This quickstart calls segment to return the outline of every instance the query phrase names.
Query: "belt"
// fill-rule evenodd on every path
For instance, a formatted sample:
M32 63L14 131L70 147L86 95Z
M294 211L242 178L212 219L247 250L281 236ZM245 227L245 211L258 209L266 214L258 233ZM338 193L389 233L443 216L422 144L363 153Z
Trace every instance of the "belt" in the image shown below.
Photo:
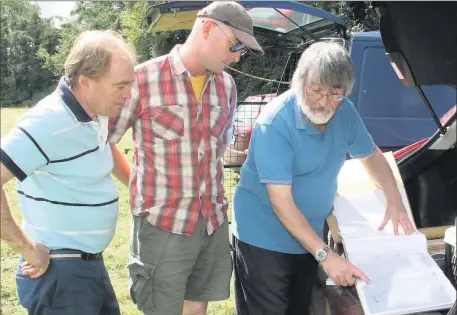
M79 250L65 249L61 249L63 250L51 250L50 253L50 258L53 259L58 259L69 258L87 260L102 260L103 258L102 252L93 254L91 253L84 252Z

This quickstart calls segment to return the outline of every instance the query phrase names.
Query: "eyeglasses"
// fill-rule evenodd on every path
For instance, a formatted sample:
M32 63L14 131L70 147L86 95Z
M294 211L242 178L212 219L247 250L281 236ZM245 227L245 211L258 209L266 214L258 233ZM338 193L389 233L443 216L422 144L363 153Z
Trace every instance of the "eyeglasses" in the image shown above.
M243 55L249 50L244 44L240 43L236 43L221 29L217 23L214 23L217 27L230 41L233 45L229 48L230 52L236 52L240 51L240 54Z
M326 94L322 93L312 90L308 90L306 89L305 91L307 96L308 96L317 100L319 100L325 96L327 96L328 100L334 102L338 102L342 101L345 96L346 95L336 94Z

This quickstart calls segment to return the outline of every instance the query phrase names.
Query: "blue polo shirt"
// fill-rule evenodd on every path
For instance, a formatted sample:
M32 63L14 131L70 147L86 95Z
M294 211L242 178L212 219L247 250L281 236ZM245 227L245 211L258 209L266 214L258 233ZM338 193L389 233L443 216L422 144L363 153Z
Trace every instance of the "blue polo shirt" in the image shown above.
M113 168L113 160L109 145L99 145L99 124L92 120L78 102L69 89L64 80L61 80L56 90L23 115L14 128L1 139L0 161L16 176L20 205L23 218L22 227L32 240L43 243L51 249L70 248L92 253L101 252L106 248L114 235L118 213L118 192L110 174Z
M297 104L294 93L290 90L268 104L262 111L255 124L252 134L247 158L241 169L240 180L234 192L232 230L235 237L244 242L257 247L285 253L299 254L307 252L282 224L273 211L267 192L265 184L284 184L291 185L295 204L317 233L322 237L323 224L332 207L337 189L337 177L348 153L355 158L369 156L376 147L353 104L345 97L323 133L306 121Z

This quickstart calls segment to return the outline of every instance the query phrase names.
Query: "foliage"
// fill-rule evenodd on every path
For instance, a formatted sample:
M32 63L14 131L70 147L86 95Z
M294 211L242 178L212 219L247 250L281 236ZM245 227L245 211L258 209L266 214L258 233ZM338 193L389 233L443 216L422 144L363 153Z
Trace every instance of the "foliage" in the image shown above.
M55 24L55 19L41 19L38 4L24 1L1 1L1 30L0 61L1 89L0 98L1 106L16 106L20 104L31 105L50 91L64 71L63 65L71 46L80 32L91 29L112 29L118 31L131 46L136 55L137 62L141 63L152 58L169 52L175 44L184 42L188 34L187 30L154 33L149 30L147 20L153 13L150 2L110 1L79 1L68 20L61 20L59 28ZM340 16L347 22L348 32L377 30L379 22L369 2L311 1L300 1L306 4L314 6ZM272 80L289 81L291 69L288 69L288 75L283 76L284 66L290 56L290 51L286 49L268 50L267 55L261 57L250 55L244 56L239 64L233 65L234 68L248 74ZM254 79L236 72L230 71L238 85L239 100L244 100L247 96L265 93L276 93L279 87L277 83ZM265 38L258 37L264 47L278 45Z
M349 32L374 31L379 28L379 19L375 13L370 2L368 1L302 1L303 3L311 5L341 17L345 21Z
M58 33L54 26L51 19L42 19L39 15L40 11L38 5L31 3L19 1L3 1L0 3L1 15L0 21L1 25L1 34L0 51L1 57L0 100L1 106L24 104L30 103L37 99L43 95L43 91L47 91L51 85L55 84L55 78L51 72L42 68L42 62L36 53L42 48L46 49L51 52L55 52L58 42Z
M40 56L44 62L43 66L51 71L58 76L63 75L63 65L66 57L72 44L80 32L96 29L111 29L119 32L130 45L134 51L138 62L140 63L157 56L167 53L177 42L181 42L185 40L184 32L153 33L148 31L148 27L146 23L146 18L149 6L149 2L122 2L116 1L86 2L82 1L77 3L77 7L72 11L70 21L62 26L60 33L59 46L56 52L52 53L44 49L40 50Z
M150 11L150 4L146 2L135 2L133 3L129 3L127 8L122 15L122 34L126 37L127 41L134 49L136 53L137 61L141 63L150 59L167 53L172 49L175 44L184 42L188 32L186 31L175 31L159 33L154 33L149 31L149 27L147 23L147 17Z
M87 30L104 29L111 29L120 32L122 28L121 23L122 13L127 5L123 2L114 1L106 2L94 2L80 1L72 12L70 20L62 24L59 33L59 43L56 50L50 51L44 47L39 50L39 57L42 59L44 68L49 70L56 76L62 76L64 72L64 63L66 58L73 43L80 33Z
M240 59L240 62L232 65L233 68L247 74L262 78L267 80L262 80L232 71L228 71L233 77L237 85L238 95L238 101L244 101L248 96L264 94L276 93L279 85L275 81L279 81L283 80L288 81L288 78L283 77L284 66L286 65L289 54L287 50L278 51L265 48L270 42L266 39L259 36L257 38L262 46L265 50L265 55L259 56L251 54L247 54Z

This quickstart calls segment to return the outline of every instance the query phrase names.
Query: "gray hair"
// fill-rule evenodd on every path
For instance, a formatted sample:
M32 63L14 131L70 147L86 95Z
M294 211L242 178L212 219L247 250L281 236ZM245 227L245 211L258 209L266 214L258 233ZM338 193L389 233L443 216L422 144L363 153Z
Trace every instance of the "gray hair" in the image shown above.
M344 89L346 96L350 94L354 83L354 75L352 62L347 50L337 43L333 42L318 42L311 45L303 52L293 76L291 85L293 89L301 94L305 84L316 84L328 88L334 89L339 88Z
M113 53L117 51L123 51L134 61L134 55L130 47L124 41L120 35L114 31L110 30L91 30L82 32L76 40L66 60L64 65L67 82L71 88L75 87L78 76L83 75L92 78L100 77L108 71Z

